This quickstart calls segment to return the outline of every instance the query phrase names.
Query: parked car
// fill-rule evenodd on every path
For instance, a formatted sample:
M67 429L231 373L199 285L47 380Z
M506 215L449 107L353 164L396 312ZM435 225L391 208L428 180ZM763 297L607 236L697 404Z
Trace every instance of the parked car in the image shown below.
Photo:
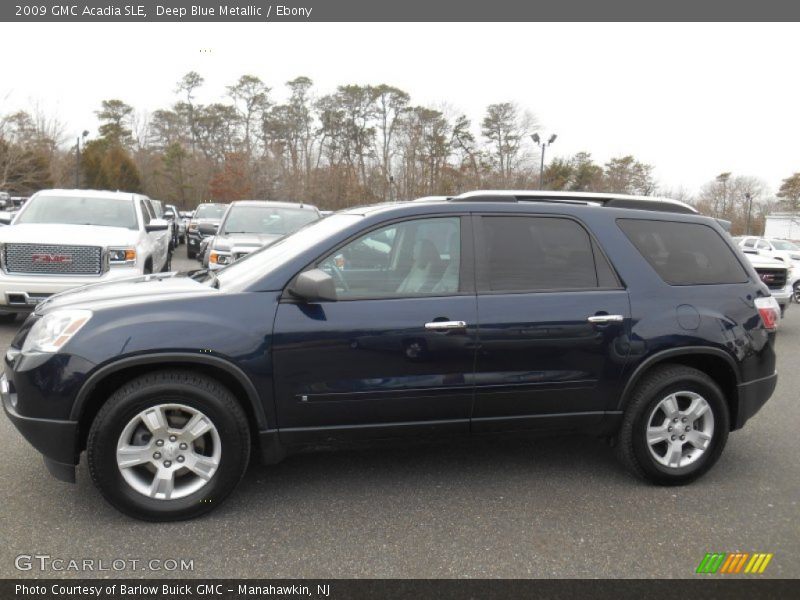
M14 210L21 208L28 199L28 197L20 196L14 196L10 198Z
M793 269L791 261L787 262L760 255L760 251L745 249L744 253L756 271L759 277L770 290L771 295L776 299L780 306L782 316L784 315L794 294L794 287L800 274L797 273L800 269Z
M228 205L220 203L203 203L198 206L188 226L187 233L187 258L191 259L200 257L202 259L201 247L201 243L203 239L214 235Z
M168 224L168 233L167 237L170 251L174 250L177 245L175 241L177 237L177 225L174 220L169 218L165 204L159 200L151 199L152 204L157 218L161 220L165 220Z
M9 211L0 211L0 227L5 226L11 223L17 211L15 210L11 210Z
M12 226L0 228L0 322L12 322L17 313L29 312L41 301L55 293L86 284L103 282L143 274L169 270L171 265L167 236L168 222L156 218L151 202L146 196L128 193L84 190L52 190L37 192L15 216Z
M27 319L8 350L0 391L8 418L41 453L54 476L74 482L75 466L85 448L91 479L110 503L128 515L153 521L195 517L219 506L243 476L252 453L270 464L299 449L374 438L484 433L577 431L609 439L629 471L659 485L685 484L708 471L721 455L731 431L741 428L766 402L776 386L774 339L781 315L775 298L717 222L676 201L613 195L547 192L474 192L440 202L400 203L342 210L218 271L170 274L95 286L49 298ZM371 248L369 263L347 262L352 248Z
M315 206L295 203L251 200L232 202L225 214L215 236L210 238L203 256L203 266L214 270L222 268L246 256L255 250L273 243L282 237L295 231L321 218L320 212Z
M181 222L177 208L173 205L165 205L164 212L164 217L170 224L170 228L172 247L175 248L180 245L181 239L180 231L181 227Z
M800 261L800 248L792 242L785 240L770 238L764 238L753 236L741 236L736 239L743 249L756 249L760 255L787 262Z
M183 244L186 240L186 232L188 225L189 218L187 215L191 214L187 211L178 211L176 207L172 206L175 210L176 218L176 222L178 225L178 244Z
M182 242L185 243L187 242L187 235L189 224L194 213L194 211L180 211L180 215L183 235L183 239Z

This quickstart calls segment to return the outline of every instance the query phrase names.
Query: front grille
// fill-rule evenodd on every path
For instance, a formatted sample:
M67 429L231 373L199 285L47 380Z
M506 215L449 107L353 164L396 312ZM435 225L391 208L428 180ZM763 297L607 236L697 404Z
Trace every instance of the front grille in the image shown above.
M778 268L779 269L757 268L756 270L761 280L771 289L783 289L786 284L786 270Z
M5 268L8 273L33 274L70 275L99 275L102 270L102 247L90 246L79 246L11 243L5 245L3 257Z

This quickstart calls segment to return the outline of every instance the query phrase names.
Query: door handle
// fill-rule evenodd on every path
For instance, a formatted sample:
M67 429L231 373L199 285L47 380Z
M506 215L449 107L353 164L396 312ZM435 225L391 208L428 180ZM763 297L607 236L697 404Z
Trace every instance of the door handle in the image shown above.
M425 323L425 329L435 331L444 331L462 329L466 329L467 325L465 321L434 321L432 322Z
M595 324L616 323L620 323L624 321L624 315L610 315L604 314L602 315L597 315L589 316L587 319L588 322Z

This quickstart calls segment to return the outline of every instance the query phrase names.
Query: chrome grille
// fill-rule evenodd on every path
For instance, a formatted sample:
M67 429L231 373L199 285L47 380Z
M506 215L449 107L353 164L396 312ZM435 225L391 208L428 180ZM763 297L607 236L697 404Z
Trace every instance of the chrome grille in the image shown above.
M782 289L785 287L787 274L786 269L778 268L773 269L767 268L757 268L756 271L762 281L771 289Z
M5 245L3 252L4 265L7 272L12 273L67 275L100 275L102 268L102 248L94 246L78 246L10 243Z

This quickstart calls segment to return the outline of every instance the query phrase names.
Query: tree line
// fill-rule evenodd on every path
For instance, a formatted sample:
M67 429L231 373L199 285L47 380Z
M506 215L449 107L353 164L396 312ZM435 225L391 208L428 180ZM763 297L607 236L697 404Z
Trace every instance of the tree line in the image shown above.
M208 200L224 202L248 198L305 201L329 210L373 202L403 200L429 195L451 195L474 189L541 189L671 195L694 204L706 213L733 221L734 231L758 228L766 211L779 201L787 206L800 204L800 173L786 180L776 199L769 197L767 185L755 178L722 173L693 196L659 187L653 167L628 154L599 165L588 151L549 160L540 179L538 146L529 138L540 127L533 113L509 101L489 105L476 122L450 108L416 105L407 92L390 85L340 85L331 93L319 94L308 76L286 82L282 102L275 100L275 91L255 75L243 75L226 88L225 96L207 105L196 100L205 80L197 72L189 72L176 83L173 105L144 114L120 99L103 99L96 113L99 123L96 133L84 139L78 165L76 144L64 139L64 125L37 108L0 116L0 189L22 196L53 185L72 187L79 181L82 187L139 191L188 209Z

